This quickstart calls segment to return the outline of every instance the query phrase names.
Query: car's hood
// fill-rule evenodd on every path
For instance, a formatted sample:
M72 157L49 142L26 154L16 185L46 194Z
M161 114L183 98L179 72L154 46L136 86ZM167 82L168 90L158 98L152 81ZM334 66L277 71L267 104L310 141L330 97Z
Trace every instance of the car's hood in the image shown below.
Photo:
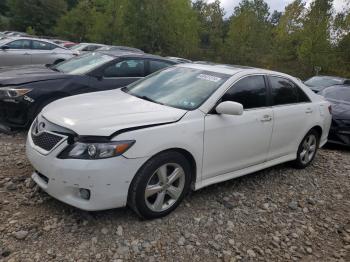
M70 77L69 75L54 71L44 65L25 65L27 66L5 67L0 67L0 87L2 86L19 85L34 82L50 80L66 78Z
M165 123L174 122L180 119L187 111L166 106L147 101L125 93L120 90L113 90L111 91L99 92L75 96L62 99L49 104L42 112L42 116L47 120L53 123L71 130L81 136L110 136L114 133L123 129L139 127Z

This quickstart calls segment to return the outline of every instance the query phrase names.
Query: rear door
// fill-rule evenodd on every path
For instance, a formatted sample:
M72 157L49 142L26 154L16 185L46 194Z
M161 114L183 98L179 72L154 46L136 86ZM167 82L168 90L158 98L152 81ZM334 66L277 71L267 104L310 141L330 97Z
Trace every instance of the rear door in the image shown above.
M296 153L298 147L302 139L308 131L310 119L314 117L316 110L308 97L299 86L289 79L278 76L268 76L271 93L271 101L273 110L274 124L269 155L269 159L273 159Z
M0 65L3 66L7 66L24 65L31 64L31 40L27 39L21 39L19 40L14 40L6 45L10 48L8 49L0 49Z
M55 62L56 54L55 50L57 47L56 45L46 42L42 41L34 40L32 42L32 48L31 52L32 58L32 63L35 64L51 64Z

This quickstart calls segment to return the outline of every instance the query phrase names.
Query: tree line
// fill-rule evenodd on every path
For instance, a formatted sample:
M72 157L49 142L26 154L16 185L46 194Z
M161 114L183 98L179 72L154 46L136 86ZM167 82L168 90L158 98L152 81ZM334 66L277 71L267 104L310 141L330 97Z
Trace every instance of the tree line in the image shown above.
M241 0L232 13L227 15L217 0L211 3L202 0L36 0L0 0L0 29L22 30L35 35L59 37L78 42L96 42L108 44L125 45L140 48L147 52L163 55L179 56L197 60L206 60L223 63L254 66L277 70L304 78L315 74L315 68L321 67L321 74L332 74L350 77L350 4L349 0L345 9L337 13L333 6L333 0L313 0L309 6L302 0L295 0L288 5L283 12L272 11L264 0Z

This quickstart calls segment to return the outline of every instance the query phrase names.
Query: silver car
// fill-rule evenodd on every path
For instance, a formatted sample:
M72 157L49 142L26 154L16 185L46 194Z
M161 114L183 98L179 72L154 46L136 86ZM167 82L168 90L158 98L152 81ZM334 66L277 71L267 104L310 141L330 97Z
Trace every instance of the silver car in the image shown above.
M95 51L103 47L106 47L106 45L94 43L80 43L70 48L74 53L76 55L81 55L86 53L89 52Z
M69 59L74 56L72 51L47 40L31 38L21 37L15 38L7 38L0 40L0 66L13 66L17 65L40 64L56 64Z

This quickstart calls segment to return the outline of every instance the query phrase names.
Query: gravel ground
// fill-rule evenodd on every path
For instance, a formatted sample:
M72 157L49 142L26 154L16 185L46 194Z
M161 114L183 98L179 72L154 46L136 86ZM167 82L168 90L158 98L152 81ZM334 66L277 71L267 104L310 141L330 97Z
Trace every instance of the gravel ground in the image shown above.
M25 157L25 133L14 136L0 135L0 261L187 261L350 261L350 150L339 148L328 148L320 151L312 166L304 170L296 170L285 164L237 179L202 189L189 195L176 211L165 218L151 221L142 221L128 208L89 213L75 209L57 201L38 189L30 179L32 169Z

